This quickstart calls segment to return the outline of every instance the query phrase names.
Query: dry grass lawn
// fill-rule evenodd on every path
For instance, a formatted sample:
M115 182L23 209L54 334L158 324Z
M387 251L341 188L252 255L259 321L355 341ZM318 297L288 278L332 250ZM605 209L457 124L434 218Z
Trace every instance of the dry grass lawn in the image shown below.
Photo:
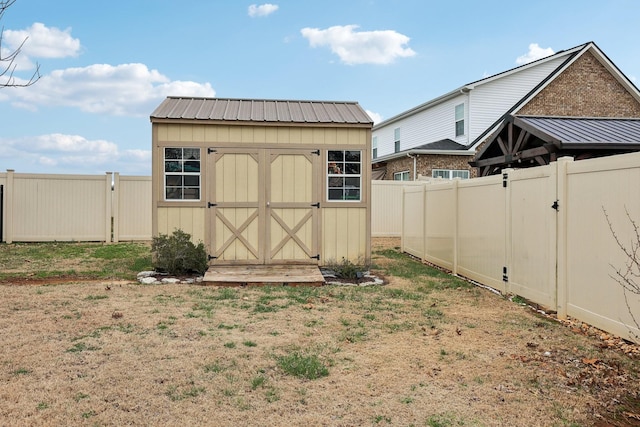
M606 344L602 340L537 314L531 309L423 266L391 249L398 241L378 238L374 252L376 270L390 281L387 286L365 287L328 286L317 288L264 287L246 288L218 288L195 285L142 285L126 281L88 281L30 285L0 284L0 425L51 426L61 425L266 426L570 426L640 425L640 360Z

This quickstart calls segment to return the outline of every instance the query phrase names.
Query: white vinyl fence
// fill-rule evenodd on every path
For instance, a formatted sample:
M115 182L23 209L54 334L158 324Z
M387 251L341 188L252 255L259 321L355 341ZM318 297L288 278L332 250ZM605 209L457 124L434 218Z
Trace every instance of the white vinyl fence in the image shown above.
M506 293L514 293L557 313L560 318L570 316L628 339L640 341L640 331L634 318L640 321L640 295L626 291L614 279L616 269L625 269L629 259L618 245L608 223L629 251L639 243L632 220L640 226L640 153L622 155L574 162L569 158L563 158L547 166L517 170L505 170L503 175L405 187L402 204L402 247L405 252Z
M5 173L0 173L1 205L1 240L6 242L69 241L98 241L107 242L123 240L151 240L151 177L137 177L108 173L104 175L67 175L21 174L9 170Z

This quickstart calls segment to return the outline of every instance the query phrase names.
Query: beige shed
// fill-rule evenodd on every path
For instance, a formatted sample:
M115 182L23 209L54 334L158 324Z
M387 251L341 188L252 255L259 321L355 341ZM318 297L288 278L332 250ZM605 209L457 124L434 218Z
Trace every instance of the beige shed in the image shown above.
M211 265L325 264L345 259L357 264L370 260L371 136L372 121L357 102L344 102L167 97L152 114L153 235L170 234L177 228L189 233L195 242L203 241L208 251Z

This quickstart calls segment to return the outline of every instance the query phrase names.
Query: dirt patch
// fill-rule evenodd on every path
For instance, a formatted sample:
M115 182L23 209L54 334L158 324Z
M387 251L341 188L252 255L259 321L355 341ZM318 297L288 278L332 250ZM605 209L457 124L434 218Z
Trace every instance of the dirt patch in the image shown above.
M640 361L632 353L626 354L580 325L565 325L478 287L460 286L444 276L414 280L386 274L389 285L365 287L328 286L315 288L217 288L194 285L150 285L113 281L63 283L45 282L32 286L0 285L0 334L3 340L0 364L0 425L25 425L315 425L347 426L362 425L503 426L640 425ZM322 364L329 374L313 380L291 372L282 362L288 355ZM398 239L374 239L374 251L399 246ZM373 262L382 270L398 261L376 254Z

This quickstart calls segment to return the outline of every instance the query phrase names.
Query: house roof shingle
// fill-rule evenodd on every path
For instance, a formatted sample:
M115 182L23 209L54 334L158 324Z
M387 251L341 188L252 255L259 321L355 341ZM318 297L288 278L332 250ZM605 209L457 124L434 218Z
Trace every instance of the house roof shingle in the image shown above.
M206 98L186 97L167 97L155 110L151 115L151 119L215 120L220 121L302 123L333 124L367 124L372 125L372 120L357 102L331 101L268 100L250 99Z

